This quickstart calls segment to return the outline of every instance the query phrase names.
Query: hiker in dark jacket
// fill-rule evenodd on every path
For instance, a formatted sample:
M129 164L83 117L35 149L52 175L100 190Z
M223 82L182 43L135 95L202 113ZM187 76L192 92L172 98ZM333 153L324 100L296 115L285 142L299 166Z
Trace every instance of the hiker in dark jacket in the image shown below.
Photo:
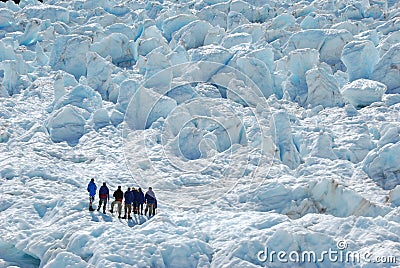
M95 198L96 193L97 189L97 187L94 181L94 178L92 178L87 187L87 191L89 192L89 209L90 211L94 211L93 207L92 205Z
M132 217L130 216L132 208L133 196L133 194L130 188L128 186L128 190L124 193L125 205L124 210L125 214L123 218L126 219L128 213L128 219L132 219Z
M138 201L139 195L138 197L138 192L133 186L132 188L132 192L134 197L132 205L133 207L133 213L136 214L138 213Z
M111 203L111 208L110 212L113 213L113 209L115 204L119 205L118 206L118 215L119 219L121 217L122 203L123 198L124 194L121 189L121 186L118 186L118 189L113 193L113 197L116 199Z
M156 198L154 193L151 186L150 188L149 186L149 190L146 192L145 197L146 208L145 210L145 214L146 216L148 210L149 212L149 217L153 214L154 217L154 207L156 203Z
M104 204L103 209L103 213L106 214L106 208L107 200L109 200L109 191L108 187L107 187L105 182L102 183L104 184L100 187L99 194L100 199L99 202L99 207L98 205L97 211L99 211L102 205L103 204Z
M143 205L145 201L145 197L143 192L141 188L139 188L138 191L138 213L140 212L141 215L143 215Z

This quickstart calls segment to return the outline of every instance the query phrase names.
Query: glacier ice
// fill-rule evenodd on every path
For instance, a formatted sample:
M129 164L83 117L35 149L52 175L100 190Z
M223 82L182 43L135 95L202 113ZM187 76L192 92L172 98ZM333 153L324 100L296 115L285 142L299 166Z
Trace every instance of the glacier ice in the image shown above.
M224 47L229 49L230 48L234 46L243 44L244 43L251 43L252 41L252 36L246 33L236 33L234 34L230 34L225 36L221 41L221 45Z
M14 60L6 60L1 62L1 66L4 71L4 76L2 80L2 85L4 89L8 92L8 95L12 95L20 92L19 89L18 81L17 62Z
M368 30L368 29L362 21L342 21L344 22L340 22L333 25L332 26L331 28L336 29L341 29L349 31L353 35L355 36Z
M310 12L310 13L306 15L299 25L303 30L310 29L319 29L327 27L330 23L330 20L333 18L327 14L317 14L313 12Z
M370 252L375 256L399 255L399 110L399 5L395 0L379 1L314 1L238 0L164 1L48 0L44 3L34 0L22 0L18 6L12 1L0 2L0 192L4 197L0 205L0 266L40 267L87 266L100 267L282 267L281 262L262 262L256 255L261 250L323 251L337 248L337 241L345 237L349 251ZM93 177L98 185L105 180L112 191L119 185L126 187L153 187L159 199L158 212L153 218L137 214L128 222L108 213L87 212L87 180ZM326 261L315 263L290 263L289 266L338 267L353 265ZM355 265L362 267L372 265L361 262Z
M130 129L145 129L150 127L155 121L161 117L166 118L171 111L177 106L176 101L166 96L160 94L151 89L140 87L135 93L132 97L126 111L126 121Z
M56 102L62 97L66 94L65 86L64 85L64 81L61 73L58 73L55 78L54 81L54 102Z
M165 92L169 88L171 84L172 74L172 69L170 68L171 64L167 57L163 54L157 50L153 50L147 57L145 61L144 71L145 71L144 75L146 80L144 85L149 88L153 88L157 91Z
M400 206L400 186L396 186L396 188L394 188L394 189L390 191L389 198L390 196L390 201L397 206Z
M227 30L232 30L240 26L240 25L247 24L249 23L248 19L241 13L233 11L229 11L228 15L227 16Z
M4 8L0 8L0 29L9 27L10 26L14 23L14 18L13 13L11 10Z
M319 54L317 50L313 49L298 49L289 53L287 60L287 64L285 64L284 68L289 70L292 74L287 78L283 87L284 95L289 99L297 102L302 105L306 102L308 90L306 80L306 72L311 69L315 68L319 62Z
M358 79L344 86L341 90L341 92L346 101L347 101L351 104L356 107L364 107L369 105L374 102L381 101L383 94L387 91L386 85L379 82L374 81L366 79Z
M95 52L89 52L86 54L87 60L87 85L99 92L103 99L108 100L112 87L111 76L113 69L111 63L110 64L111 59L105 59L101 57Z
M208 32L212 27L211 24L205 21L197 20L191 22L183 27L173 34L172 39L170 44L173 49L178 45L184 46L187 50L190 49L197 48L203 46L205 38Z
M335 30L331 29L327 30L315 29L308 30L304 30L293 34L289 39L285 45L284 50L287 53L294 50L299 49L303 49L307 48L319 50L321 60L340 70L342 69L341 64L341 56L343 47L349 42L353 40L352 34L346 30Z
M374 44L370 41L352 41L345 45L342 52L342 62L346 65L349 76L349 81L351 82L355 80L363 78L365 79L369 79L374 69L375 65L379 59L378 51Z
M66 141L69 145L74 145L78 144L79 140L82 136L84 134L86 121L77 108L71 105L67 105L56 112L54 114L50 119L47 126L48 127L51 139L55 142L59 142Z
M204 61L205 62L215 62L223 64L227 64L232 58L233 57L233 53L226 49L220 46L213 46L209 45L196 49L190 50L189 53L191 61L198 62Z
M131 66L135 60L134 56L135 54L134 49L133 42L128 39L128 37L121 33L111 33L111 34L97 42L90 45L90 50L95 52L104 57L111 56L112 62L116 65Z
M53 5L27 5L24 9L24 13L27 18L30 19L36 18L42 20L47 20L47 19L53 22L59 21L61 22L68 23L69 21L69 12L67 8L61 6Z
M110 124L110 118L107 110L103 108L96 110L93 114L93 122L96 129L99 129L106 126Z
M337 157L332 149L332 143L333 145L332 137L331 137L325 133L320 133L313 147L310 155L314 157L326 158L329 159L333 160L337 159Z
M137 53L140 55L144 56L150 53L151 51L156 49L159 50L162 48L165 52L170 50L166 40L163 35L160 31L156 26L152 25L153 26L146 27L143 31L140 37L137 41Z
M374 180L382 187L390 190L396 187L399 183L400 179L398 170L399 164L399 159L395 156L399 154L400 147L400 143L398 142L394 144L388 144L378 149L373 150L368 154L363 162L363 170Z
M225 34L225 30L221 27L218 26L210 28L204 40L204 45L218 45L222 40Z
M386 34L400 30L400 19L397 17L395 17L380 25L377 28L377 30L380 32L384 34Z
M136 92L139 87L139 86L138 82L132 79L129 79L125 80L120 84L117 102L117 109L124 113L126 110L132 98L132 97Z
M379 146L377 147L382 147L387 144L392 143L398 143L396 142L400 141L400 129L395 125L389 124L387 124L382 126L382 129L380 133L380 138L377 144Z
M279 149L279 153L281 161L288 166L293 169L294 169L299 165L301 161L298 150L295 145L293 141L291 126L288 115L284 112L280 112L273 115L271 122L272 127L271 130L274 142Z
M91 42L89 38L79 35L65 35L63 36L59 36L55 41L53 49L52 48L51 53L49 65L53 67L56 70L63 70L75 76L78 80L81 76L85 76L87 71L86 62L86 54L89 50Z
M386 94L383 96L383 100L386 105L389 106L396 105L394 104L400 103L400 95L398 94Z
M40 66L44 66L48 65L49 59L49 58L45 53L42 46L41 47L40 43L37 43L35 49L35 54L36 52L35 59L36 63Z
M90 87L83 85L79 84L79 85L70 90L69 92L61 97L55 102L54 107L55 111L56 110L68 105L72 105L83 109L90 113L94 111L102 106L101 97L99 93L95 91Z
M387 35L378 45L377 48L379 52L379 56L382 57L385 53L389 51L392 46L400 42L400 32L396 31Z
M400 71L399 65L400 45L396 44L391 47L380 59L376 65L374 70L371 75L371 79L384 83L387 87L387 93L399 93L400 84L399 79Z
M237 58L236 63L238 68L254 82L266 98L275 93L274 91L273 82L271 76L270 71L264 62L256 58L252 57L245 57Z
M42 21L38 19L31 19L33 20L29 21L25 28L25 30L23 34L19 39L20 45L25 45L27 46L36 43L39 39L39 33L41 29L42 25Z
M190 84L185 84L187 85L181 85L177 87L175 87L169 90L165 95L173 99L177 102L178 105L187 101L191 99L195 98L199 96Z
M207 21L212 25L219 28L224 30L227 29L227 10L218 10L218 9L215 4L214 6L208 6L200 10L196 13L196 16L200 19Z
M172 39L172 35L186 25L196 20L196 16L191 15L187 14L178 14L180 15L173 16L168 18L163 21L162 25L163 35L164 33L166 39L169 41Z
M16 56L14 50L14 44L12 43L5 42L2 40L0 40L0 57L1 61L8 60L15 60L16 58Z
M343 99L338 86L336 79L323 68L315 68L307 71L305 76L306 76L307 87L308 89L307 96L306 105L310 105L313 107L320 105L326 107L343 106Z
M112 112L110 116L110 120L114 126L118 126L120 124L124 121L124 114L119 111L116 110L112 111Z

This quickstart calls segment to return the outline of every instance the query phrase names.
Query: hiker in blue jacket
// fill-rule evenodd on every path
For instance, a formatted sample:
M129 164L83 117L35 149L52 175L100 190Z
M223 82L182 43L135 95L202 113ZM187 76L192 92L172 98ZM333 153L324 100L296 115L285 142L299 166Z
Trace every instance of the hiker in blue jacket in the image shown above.
M87 191L89 192L89 211L94 211L93 206L92 208L93 201L94 201L97 189L97 187L94 181L94 178L92 178L87 187Z
M103 184L100 188L99 193L100 200L99 198L99 205L97 209L97 211L99 211L103 203L103 213L106 214L106 205L108 200L109 202L109 190L107 186L106 187L106 182L103 182Z
M152 187L149 187L149 190L146 192L145 197L146 208L145 211L145 216L147 213L148 210L149 212L149 218L153 213L153 217L155 213L156 197L152 189Z
M130 216L132 208L132 204L133 200L134 199L133 194L130 188L128 186L128 189L124 194L125 203L124 210L125 215L124 215L123 219L126 219L127 217L127 212L128 214L128 219L132 219L132 217Z
M139 212L142 216L143 214L143 206L145 201L145 197L143 192L141 188L139 188L138 191L138 214Z

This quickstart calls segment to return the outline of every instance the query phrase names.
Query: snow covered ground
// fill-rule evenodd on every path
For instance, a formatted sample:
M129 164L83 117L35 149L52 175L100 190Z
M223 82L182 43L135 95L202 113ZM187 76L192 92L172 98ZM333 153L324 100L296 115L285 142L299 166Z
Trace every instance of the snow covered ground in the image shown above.
M211 0L160 1L48 0L43 4L35 0L23 0L18 6L10 1L0 4L0 226L0 267L358 267L400 267L400 4L392 0L335 1ZM152 218L137 215L130 221L119 219L114 215L88 211L88 195L86 187L92 177L99 187L104 180L113 192L118 187L153 187L158 199L158 214Z

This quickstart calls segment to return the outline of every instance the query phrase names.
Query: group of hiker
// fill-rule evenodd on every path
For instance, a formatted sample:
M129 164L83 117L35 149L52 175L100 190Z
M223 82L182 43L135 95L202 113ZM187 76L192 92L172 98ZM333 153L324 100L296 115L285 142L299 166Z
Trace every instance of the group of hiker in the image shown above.
M118 186L118 189L112 194L115 199L111 204L110 212L114 214L114 206L117 205L118 218L121 218L122 204L124 199L124 214L123 219L132 219L131 213L143 215L143 207L145 203L146 205L144 215L148 213L149 217L153 215L154 217L157 206L157 200L151 186L149 188L145 195L141 188L135 189L133 186L132 188L128 187L124 194L120 186ZM97 210L99 212L103 205L103 213L106 214L106 206L110 198L109 193L109 189L104 181L99 190L99 204ZM95 183L93 177L88 185L87 190L89 193L89 210L94 212L93 204L97 190L97 187Z

